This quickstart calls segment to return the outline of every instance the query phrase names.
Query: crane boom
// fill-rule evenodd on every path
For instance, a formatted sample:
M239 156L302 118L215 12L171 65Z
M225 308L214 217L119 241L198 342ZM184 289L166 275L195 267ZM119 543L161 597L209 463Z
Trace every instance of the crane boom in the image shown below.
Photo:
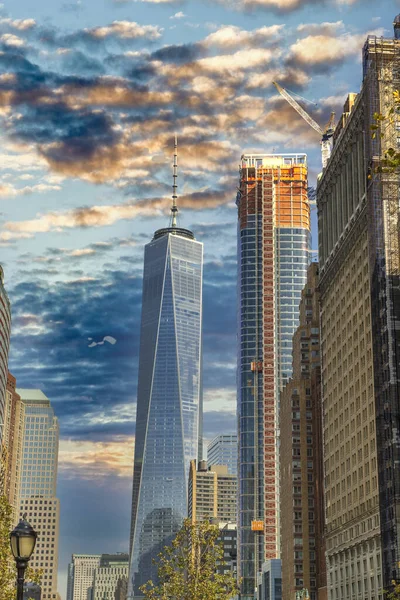
M276 82L273 83L277 90L308 124L322 136L324 132L322 129L312 118L297 102L289 93Z

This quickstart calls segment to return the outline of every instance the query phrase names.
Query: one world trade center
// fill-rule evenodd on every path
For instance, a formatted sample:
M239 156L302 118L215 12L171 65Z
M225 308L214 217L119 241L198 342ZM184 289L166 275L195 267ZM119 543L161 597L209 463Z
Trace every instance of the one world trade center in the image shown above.
M202 458L202 304L203 244L195 240L192 232L177 226L176 186L177 178L177 144L175 139L173 199L170 226L156 231L152 240L145 246L136 427L130 544L130 569L128 591L128 599L144 596L138 588L149 580L157 581L157 568L153 561L162 549L172 541L187 515L187 484L190 460Z

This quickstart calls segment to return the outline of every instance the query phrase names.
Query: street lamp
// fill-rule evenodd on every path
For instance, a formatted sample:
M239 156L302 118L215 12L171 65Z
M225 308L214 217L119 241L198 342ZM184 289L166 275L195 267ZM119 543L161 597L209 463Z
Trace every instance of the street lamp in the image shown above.
M23 600L23 591L25 571L35 547L37 534L32 527L26 520L27 515L25 513L19 523L10 534L10 543L12 552L16 562L17 570L17 600Z

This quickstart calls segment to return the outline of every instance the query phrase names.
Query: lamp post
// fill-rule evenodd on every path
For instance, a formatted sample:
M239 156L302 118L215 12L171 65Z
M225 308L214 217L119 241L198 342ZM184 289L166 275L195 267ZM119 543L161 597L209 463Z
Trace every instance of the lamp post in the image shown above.
M19 523L10 534L10 543L12 552L16 562L17 570L17 600L23 600L23 591L25 571L35 547L37 534L32 527L26 520L26 513L25 513Z

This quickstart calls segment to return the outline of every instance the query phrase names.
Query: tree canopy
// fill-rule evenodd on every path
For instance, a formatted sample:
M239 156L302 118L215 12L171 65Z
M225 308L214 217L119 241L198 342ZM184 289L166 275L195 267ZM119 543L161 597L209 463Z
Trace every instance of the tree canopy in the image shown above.
M10 548L10 540L9 536L12 529L12 509L5 495L0 495L0 600L15 600L16 596L16 579L17 575L15 561ZM35 571L28 567L25 576L26 581L31 581L40 584L42 574L41 571Z
M170 546L166 547L159 555L157 560L159 582L155 585L151 580L140 588L145 597L149 600L163 599L184 600L228 600L237 594L238 587L235 575L231 572L222 574L218 572L218 568L225 565L223 558L223 546L218 543L219 529L207 521L192 523L190 519L186 519L183 526Z
M393 105L386 114L374 113L374 120L375 122L371 127L373 139L378 135L382 138L384 138L387 127L392 125L396 121L400 121L400 91L396 90L393 93ZM400 152L398 148L389 147L384 153L376 170L379 173L395 173L400 166Z

